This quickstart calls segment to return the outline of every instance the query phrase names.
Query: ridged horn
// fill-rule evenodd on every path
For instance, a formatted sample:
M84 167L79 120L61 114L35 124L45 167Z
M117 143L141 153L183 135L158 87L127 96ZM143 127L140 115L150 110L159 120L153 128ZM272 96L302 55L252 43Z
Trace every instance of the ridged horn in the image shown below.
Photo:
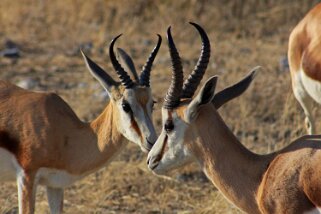
M209 40L207 35L203 28L197 24L192 22L189 23L194 26L198 31L200 35L202 42L202 47L200 56L196 65L194 69L187 79L184 82L181 98L192 98L195 92L203 77L208 65L210 56L211 49Z
M172 109L178 106L180 102L180 96L182 91L183 79L183 72L181 60L178 52L175 46L173 39L171 35L171 27L169 27L167 31L167 37L169 50L171 58L172 66L172 78L170 86L165 97L164 108L168 109Z
M158 39L157 45L154 48L148 59L142 69L139 82L140 82L140 85L148 87L150 87L150 74L154 60L157 54L162 42L162 37L158 34L157 33Z
M135 85L133 81L132 81L130 77L127 73L122 67L116 58L114 51L114 45L117 40L122 34L120 34L112 40L110 44L109 51L110 59L115 70L118 75L119 78L121 82L125 87L127 89L131 88Z

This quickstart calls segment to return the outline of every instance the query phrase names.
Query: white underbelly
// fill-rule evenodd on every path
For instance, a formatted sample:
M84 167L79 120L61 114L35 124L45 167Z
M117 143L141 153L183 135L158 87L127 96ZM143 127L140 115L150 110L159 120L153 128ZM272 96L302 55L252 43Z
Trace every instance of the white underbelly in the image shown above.
M37 172L35 182L38 184L58 188L63 188L71 185L86 175L74 175L67 172L68 171L46 168L40 168ZM0 149L0 182L11 181L16 181L16 177L18 173L22 171L22 169L18 163L14 155L6 150L1 148Z
M17 172L21 169L14 155L6 150L1 148L0 149L0 181L15 181Z
M309 77L302 71L301 72L301 78L303 85L305 89L308 93L314 100L320 104L321 104L321 82L315 80Z
M69 186L76 182L78 180L84 177L85 176L79 175L74 175L67 172L67 171L55 169L45 168L40 168L37 173L36 179L37 179L38 184L56 188L64 188Z

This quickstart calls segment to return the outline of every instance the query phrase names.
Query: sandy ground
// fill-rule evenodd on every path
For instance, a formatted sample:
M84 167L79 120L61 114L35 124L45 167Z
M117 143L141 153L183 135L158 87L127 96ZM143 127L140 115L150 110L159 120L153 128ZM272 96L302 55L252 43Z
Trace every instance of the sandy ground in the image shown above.
M283 16L278 17L272 16L279 7L271 7L266 11L262 10L256 13L256 17L265 16L247 24L242 21L237 29L231 21L232 30L229 24L221 25L211 23L211 20L200 17L199 21L207 31L212 44L212 55L209 68L203 80L213 75L219 75L218 91L244 77L251 68L258 65L263 66L248 92L221 108L220 113L228 125L248 149L261 154L267 153L283 147L299 136L305 134L303 112L292 94L290 77L286 62L287 45L289 33L306 10L314 4L311 0L308 6L300 11L301 15L283 20ZM109 61L106 46L111 37L124 30L125 34L118 45L129 51L135 60L137 67L142 65L156 41L155 33L161 33L164 41L159 54L156 59L151 76L151 83L154 97L157 102L154 113L154 123L159 134L161 121L160 108L170 80L170 63L166 45L165 32L170 22L164 20L159 27L149 28L149 33L129 29L127 22L112 30L103 43L80 35L79 42L73 33L64 40L39 39L28 42L29 33L25 39L16 29L20 26L15 26L17 34L6 26L4 33L0 33L3 43L9 38L17 42L21 51L21 57L15 60L0 57L0 78L21 85L29 84L30 90L55 91L66 100L82 120L90 121L100 113L108 101L103 89L90 75L85 67L78 49L79 45L85 41L93 41L93 47L88 49L89 55L115 77ZM174 172L168 177L157 177L148 171L146 164L146 155L133 143L129 143L125 150L107 167L89 176L65 190L65 213L231 213L240 212L225 199L207 179L196 164ZM173 25L173 35L184 62L185 76L193 69L200 50L200 41L194 29L187 24L183 14L179 14L180 19ZM0 188L0 213L17 213L17 196L15 183L1 183ZM39 186L37 197L37 213L49 213L44 189ZM268 31L274 22L278 23L272 33ZM191 11L193 5L189 5L181 11ZM211 5L215 12L221 4ZM166 8L166 4L159 4L158 9ZM86 33L89 35L101 32L98 30ZM106 8L119 7L109 3ZM19 7L15 3L11 7ZM316 115L320 114L316 108ZM273 22L269 22L269 17Z

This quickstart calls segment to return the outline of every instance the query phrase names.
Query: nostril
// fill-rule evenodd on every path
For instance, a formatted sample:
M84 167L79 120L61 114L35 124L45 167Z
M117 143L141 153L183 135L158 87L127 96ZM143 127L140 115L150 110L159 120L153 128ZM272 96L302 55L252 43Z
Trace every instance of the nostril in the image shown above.
M154 159L155 162L159 162L162 158L162 157L159 153Z
M147 162L147 165L149 165L150 159L150 157L148 157L147 160L146 164Z
M157 155L155 159L155 157L151 157L147 159L147 163L149 168L152 170L154 170L159 164L158 156Z

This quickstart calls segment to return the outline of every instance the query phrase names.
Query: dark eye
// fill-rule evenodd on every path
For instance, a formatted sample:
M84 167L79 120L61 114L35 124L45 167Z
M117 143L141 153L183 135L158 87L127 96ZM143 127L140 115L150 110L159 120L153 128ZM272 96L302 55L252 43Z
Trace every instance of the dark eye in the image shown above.
M154 110L154 106L156 102L157 104L157 102L153 100L152 105L152 110Z
M165 131L169 133L170 132L174 129L174 125L172 121L170 120L169 120L165 123L164 127Z
M127 113L131 112L132 111L130 106L127 102L123 102L122 105L123 110Z

